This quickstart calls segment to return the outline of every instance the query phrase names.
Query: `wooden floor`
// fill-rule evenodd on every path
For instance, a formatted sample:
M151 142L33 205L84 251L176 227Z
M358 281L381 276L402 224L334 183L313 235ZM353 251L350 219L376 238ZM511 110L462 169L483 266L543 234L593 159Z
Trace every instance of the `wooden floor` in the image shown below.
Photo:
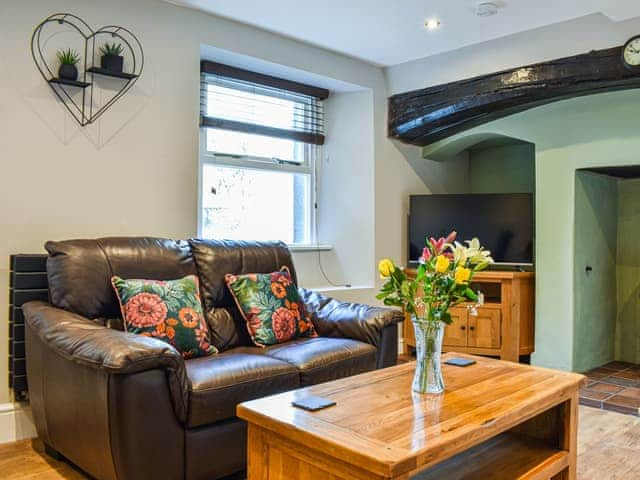
M578 479L583 480L623 480L640 479L640 418L634 416L611 412L582 405L580 409L578 447Z
M640 478L640 418L583 406L580 410L578 477L581 480L626 480ZM0 445L0 478L7 480L54 480L85 479L83 475L68 464L54 460L44 454L40 442L28 440L10 444Z

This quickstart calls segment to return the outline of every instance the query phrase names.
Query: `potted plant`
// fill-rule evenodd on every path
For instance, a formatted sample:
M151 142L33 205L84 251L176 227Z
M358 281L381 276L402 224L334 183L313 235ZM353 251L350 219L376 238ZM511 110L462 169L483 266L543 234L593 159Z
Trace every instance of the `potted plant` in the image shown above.
M484 269L493 262L489 251L484 250L477 238L466 242L466 246L455 241L456 235L455 230L448 237L438 239L430 238L426 242L415 279L410 280L402 269L398 267L389 259L382 259L379 264L380 276L386 281L376 298L384 301L385 305L402 307L412 315L416 341L416 368L412 388L419 393L440 393L444 391L444 381L442 377L440 360L444 330L445 326L452 323L451 308L464 302L475 302L482 305L483 297L471 289L469 285L476 273ZM471 314L475 313L475 308L470 304Z
M57 55L60 65L58 73L60 79L76 81L78 77L78 71L76 66L80 60L80 55L75 51L69 48L69 49L58 51Z
M114 43L107 42L100 47L101 57L101 68L114 73L122 73L123 69L123 56L121 55L124 49L121 43L112 42Z

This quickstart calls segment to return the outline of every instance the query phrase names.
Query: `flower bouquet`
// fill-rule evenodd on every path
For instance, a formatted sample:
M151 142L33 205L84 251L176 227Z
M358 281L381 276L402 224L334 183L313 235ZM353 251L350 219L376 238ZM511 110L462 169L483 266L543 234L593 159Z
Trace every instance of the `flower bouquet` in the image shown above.
M415 330L417 362L413 385L413 390L420 393L440 393L444 391L444 382L442 377L440 361L444 327L452 322L450 311L452 307L465 302L483 303L482 295L472 290L470 283L476 273L487 268L493 261L489 252L483 248L477 238L465 242L466 246L456 241L456 231L445 237L437 239L429 238L421 256L415 279L409 279L404 270L398 267L389 259L384 259L379 262L379 271L382 279L386 280L377 298L384 301L385 305L402 307L411 314Z

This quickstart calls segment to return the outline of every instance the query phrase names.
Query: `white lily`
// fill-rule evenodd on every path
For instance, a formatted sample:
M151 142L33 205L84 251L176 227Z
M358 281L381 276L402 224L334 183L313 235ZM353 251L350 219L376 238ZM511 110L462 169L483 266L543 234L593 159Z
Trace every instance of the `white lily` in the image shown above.
M466 252L467 257L470 261L471 264L475 265L483 263L493 263L493 259L491 257L491 252L483 249L478 238L474 238L471 240L466 242L468 245Z
M473 256L470 259L471 264L475 265L484 263L488 263L489 264L494 263L493 259L491 256L491 252L487 250L481 250Z
M481 245L479 239L476 237L475 237L471 240L467 240L466 243L468 244L468 248L471 250L479 250L481 249Z
M467 249L463 245L458 242L454 242L456 243L450 248L453 250L454 260L456 264L463 265L466 261L468 257L467 253Z

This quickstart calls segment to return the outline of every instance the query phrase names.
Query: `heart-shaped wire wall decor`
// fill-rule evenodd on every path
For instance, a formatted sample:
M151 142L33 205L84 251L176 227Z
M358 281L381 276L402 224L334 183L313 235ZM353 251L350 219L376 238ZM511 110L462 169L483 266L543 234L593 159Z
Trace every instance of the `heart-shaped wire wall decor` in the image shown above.
M129 91L142 73L144 62L144 55L141 44L132 32L123 27L111 25L101 27L95 31L82 19L70 13L56 13L43 20L34 30L31 42L32 57L40 73L67 110L81 126L92 124ZM68 38L69 33L80 36L79 61L78 76L75 80L67 78L61 78L51 66L53 59L50 44L58 44L58 50L70 49L70 45L60 42L64 38ZM100 59L100 41L104 41L103 46L108 43L119 44L122 50L121 69L105 68ZM100 88L96 85L102 81ZM102 100L99 104L96 97ZM108 92L105 99L104 91Z

